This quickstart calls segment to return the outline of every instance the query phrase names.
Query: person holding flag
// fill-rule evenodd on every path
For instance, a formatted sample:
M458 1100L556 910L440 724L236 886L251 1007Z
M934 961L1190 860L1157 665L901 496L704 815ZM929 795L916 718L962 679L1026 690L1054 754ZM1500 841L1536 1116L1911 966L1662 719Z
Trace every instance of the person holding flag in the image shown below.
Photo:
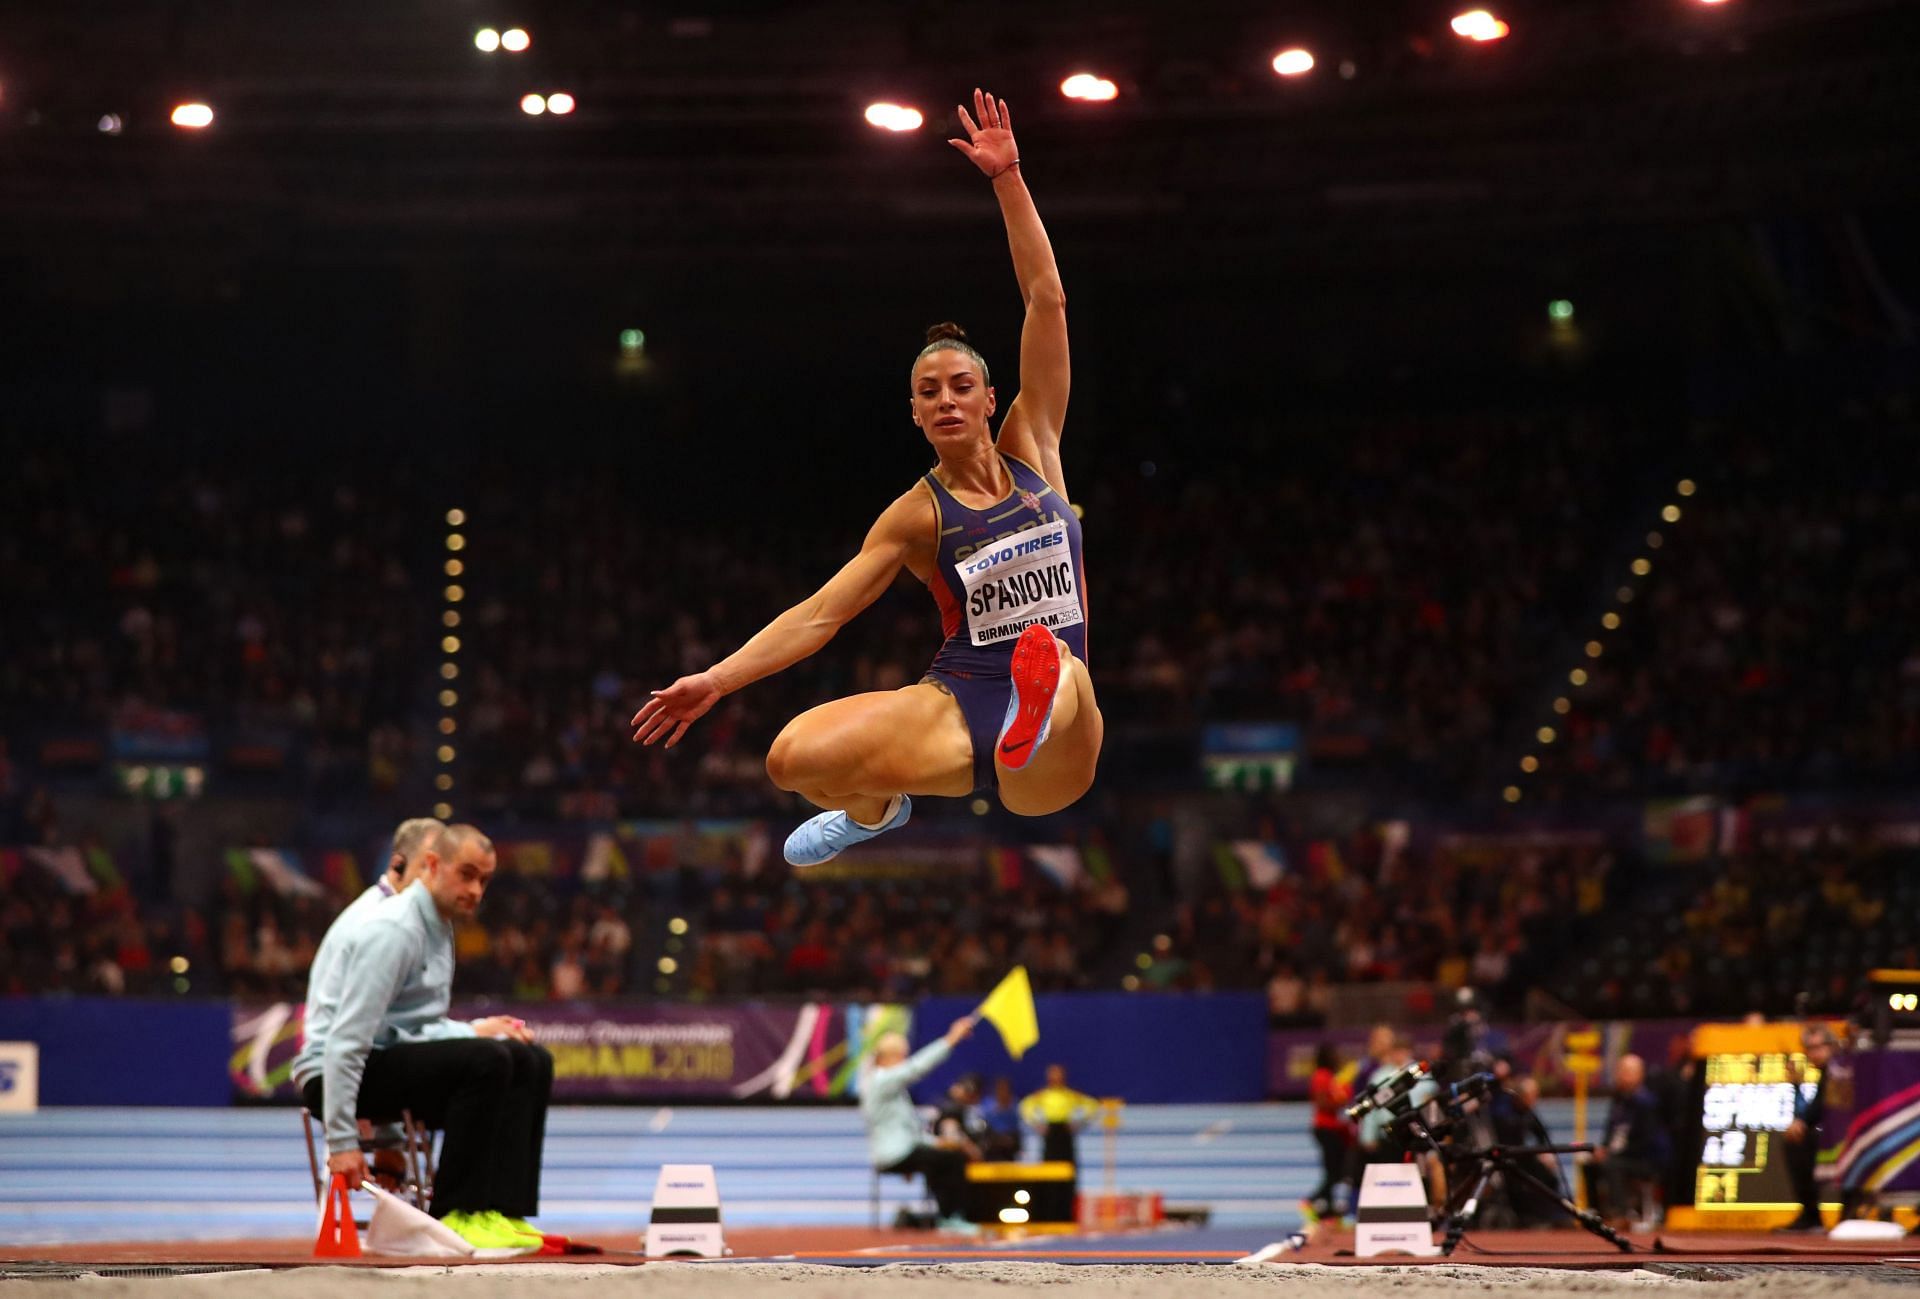
M909 1090L911 1085L946 1061L957 1044L971 1034L979 1017L970 1014L954 1021L944 1036L909 1056L909 1040L899 1032L886 1033L875 1045L871 1068L860 1082L860 1109L867 1128L872 1166L880 1172L924 1176L944 1229L970 1232L976 1230L964 1217L966 1154L932 1144L918 1119Z

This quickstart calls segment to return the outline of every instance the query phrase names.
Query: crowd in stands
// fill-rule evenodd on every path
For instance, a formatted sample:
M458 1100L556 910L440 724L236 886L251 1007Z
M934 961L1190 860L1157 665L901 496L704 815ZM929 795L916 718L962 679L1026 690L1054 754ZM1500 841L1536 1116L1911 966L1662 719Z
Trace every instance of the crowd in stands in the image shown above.
M1072 480L1086 514L1093 663L1109 725L1109 762L1088 811L1121 824L1136 779L1163 789L1198 776L1191 737L1209 719L1298 720L1308 736L1300 784L1475 802L1518 777L1517 754L1536 751L1526 806L1612 795L1850 787L1910 779L1920 756L1919 442L1900 418L1846 426L1852 455L1824 455L1746 430L1704 428L1674 443L1600 419L1507 417L1325 425L1281 435L1242 419L1233 473L1130 452ZM430 804L436 691L457 688L459 810L486 826L628 816L798 815L764 777L766 744L789 717L828 698L915 681L938 638L932 600L908 577L808 663L724 700L675 751L631 745L624 723L651 689L711 664L831 573L858 544L862 512L809 526L770 504L756 528L635 513L624 482L562 469L540 484L475 481L460 488L471 519L460 578L445 575L443 491L406 474L123 463L103 473L79 454L42 447L17 462L26 508L0 513L0 598L9 629L0 669L0 845L69 842L41 774L46 738L76 731L273 738L299 761L303 807ZM1278 1020L1321 1015L1337 984L1406 980L1478 987L1506 1008L1538 989L1586 1013L1717 1013L1839 997L1866 952L1900 960L1914 947L1895 859L1858 841L1741 848L1705 893L1617 848L1533 847L1482 860L1357 836L1292 856L1277 882L1154 878L1158 923L1122 942L1123 908L1073 895L1005 893L981 883L814 884L783 874L560 896L505 885L461 950L467 989L531 997L652 991L668 954L675 994L966 991L1014 959L1059 988L1129 974L1145 988L1265 987ZM6 894L6 986L140 991L174 986L158 954L185 956L193 989L290 995L338 899L63 897L20 887ZM438 679L439 595L461 584L459 680ZM1622 617L1582 687L1566 687L1565 664L1610 608ZM1161 769L1129 761L1141 736L1184 737ZM1526 744L1556 691L1569 697L1553 744ZM1679 472L1696 483L1677 520L1653 523ZM1623 580L1650 527L1663 534L1644 581ZM1217 418L1168 398L1159 428ZM1124 823L1142 860L1166 857L1135 818Z
M1213 883L1164 904L1155 881L1085 880L1067 890L1034 873L1013 888L966 870L904 879L798 878L778 862L748 874L737 859L570 887L503 870L478 917L457 934L459 993L527 1000L658 994L691 997L830 995L874 1000L985 992L1011 964L1025 964L1037 989L1264 990L1273 1023L1287 1027L1325 1023L1338 987L1400 982L1429 988L1406 1007L1444 1016L1449 993L1471 987L1491 1017L1516 1018L1526 1012L1640 1018L1853 1011L1865 971L1879 966L1920 967L1920 853L1832 825L1742 846L1714 865L1659 863L1603 844L1409 847L1373 831L1306 846L1279 880L1266 885ZM317 943L344 896L284 894L229 878L206 909L141 896L121 881L81 894L18 858L0 853L0 993L229 994L251 999L299 999Z
M278 751L305 750L306 797L320 803L395 790L418 759L408 732L434 630L419 595L433 587L421 516L429 508L403 477L360 477L340 468L316 477L304 469L279 475L257 462L216 465L148 464L121 456L105 467L95 457L43 446L9 462L9 508L0 512L0 600L8 632L0 661L0 718L19 741L107 730L171 742L264 741Z
M1920 439L1910 420L1842 422L1822 437L1796 429L1771 438L1748 429L1704 428L1689 443L1695 494L1671 496L1680 518L1670 523L1643 509L1648 538L1634 541L1654 569L1638 600L1597 600L1579 639L1599 633L1602 608L1618 612L1622 626L1610 635L1585 687L1565 691L1574 707L1563 723L1564 741L1541 750L1541 793L1553 796L1634 791L1645 793L1912 786L1920 761Z
M1920 760L1920 569L1911 551L1920 526L1919 442L1898 419L1848 430L1855 455L1803 456L1781 440L1705 427L1652 454L1664 432L1597 416L1376 419L1277 431L1239 416L1233 473L1152 460L1078 472L1071 483L1086 515L1093 665L1108 715L1114 782L1142 775L1127 751L1142 735L1191 735L1208 720L1298 721L1306 730L1305 787L1351 784L1442 799L1497 797L1539 724L1556 725L1529 799L1901 780ZM431 789L437 690L456 689L461 802L479 819L778 813L789 807L764 776L766 746L788 718L825 699L917 681L939 639L934 603L909 576L812 660L724 700L677 751L635 748L623 725L653 688L712 664L830 575L857 546L866 515L796 519L792 503L738 501L742 521L637 513L619 476L561 470L533 485L520 475L429 489L404 473L126 465L103 475L85 458L41 448L21 460L17 485L32 506L0 518L0 601L17 631L0 657L0 713L16 746L74 727L272 737L300 753L309 799ZM461 586L459 681L436 678L442 585ZM466 573L445 576L443 494L467 502ZM1657 520L1677 472L1697 483L1677 523ZM1216 418L1164 396L1159 428ZM1144 778L1194 780L1190 745ZM1636 549L1655 564L1643 581L1623 567ZM1565 685L1569 660L1591 672L1583 687ZM1598 661L1579 657L1590 635L1607 647Z

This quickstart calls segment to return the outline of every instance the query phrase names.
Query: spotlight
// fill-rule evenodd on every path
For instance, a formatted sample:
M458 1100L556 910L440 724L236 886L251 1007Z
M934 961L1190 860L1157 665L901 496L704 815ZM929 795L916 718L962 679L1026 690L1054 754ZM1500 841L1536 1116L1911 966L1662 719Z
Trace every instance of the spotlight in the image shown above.
M446 601L450 603L460 603L464 597L464 589L460 585L454 584L446 587L444 593Z
M1646 543L1650 549L1658 549L1662 547L1664 543L1664 539L1662 534L1658 530L1647 533Z
M1631 603L1634 597L1633 589L1629 586L1624 585L1616 589L1616 600L1622 604Z
M450 635L443 638L442 646L444 652L450 655L458 652L460 648L460 642L459 637Z
M1510 803L1517 803L1521 797L1521 790L1516 786L1509 785L1503 792L1503 798Z
M488 53L496 52L500 47L502 42L500 33L491 28L482 28L475 33L474 44L478 50Z
M1562 695L1554 700L1553 709L1556 714L1564 716L1570 712L1571 700Z
M452 717L444 717L439 720L438 727L441 734L446 735L454 734L457 728L457 724Z
M460 614L456 611L448 610L443 613L443 625L449 628L454 628L460 626Z
M1066 98L1094 102L1112 101L1118 95L1117 83L1090 73L1079 73L1068 77L1060 84L1060 91Z
M1277 54L1273 59L1271 65L1276 74L1289 77L1302 75L1312 70L1315 65L1314 56L1308 51L1301 48L1290 48Z
M453 814L453 810L450 804L445 802L435 803L434 809L434 813L436 817L442 820L450 820Z
M173 124L184 129L199 130L211 125L214 119L214 110L204 103L183 103L173 108L170 119Z
M457 664L450 662L443 662L440 669L440 675L445 680L451 681L457 679L459 672Z
M549 112L558 115L570 114L575 108L575 98L568 92L554 92L547 97L547 108Z
M1558 322L1570 321L1575 315L1574 307L1570 300L1564 299L1555 299L1548 304L1548 313L1551 320Z
M657 963L657 969L664 975L671 975L678 969L678 963L672 956L662 956Z
M519 28L511 28L501 34L500 41L501 46L508 51L514 53L524 52L530 45L530 36L528 32Z
M1547 726L1543 726L1538 729L1536 736L1539 742L1544 745L1553 743L1557 737L1554 728Z
M1616 630L1621 624L1621 619L1617 613L1610 611L1603 615L1602 622L1604 628L1608 630Z
M918 129L924 121L922 114L915 108L884 102L876 102L865 109L865 118L868 123L878 128L896 132L904 132Z
M547 106L545 97L536 93L529 93L520 99L520 106L523 112L531 116L537 116L547 112Z
M1585 652L1589 658L1597 658L1601 656L1604 648L1600 641L1590 641L1586 643Z
M1537 757L1530 754L1521 759L1519 765L1522 771L1529 774L1538 770L1539 764Z
M629 328L621 331L619 337L619 344L622 352L628 355L636 355L644 350L646 336L641 329Z
M1590 676L1584 668L1574 668L1569 673L1569 680L1571 684L1577 687L1586 685Z
M688 922L682 917L673 917L669 922L668 928L671 933L677 936L687 934L689 926Z
M439 791L444 792L451 790L454 783L452 776L446 773L441 773L435 777L435 786Z
M110 135L120 135L124 125L123 120L119 115L110 113L102 116L98 119L97 128L100 133Z
M1488 42L1504 38L1510 31L1509 25L1486 10L1473 10L1461 14L1452 19L1451 26L1453 31L1461 37L1479 42Z
M448 511L446 521L449 526L457 527L465 523L466 517L463 510L455 508Z
M1680 507L1670 503L1662 509L1662 519L1668 523L1677 523L1682 516Z
M970 810L977 816L983 816L987 815L990 809L989 803L985 799L975 798L970 805Z
M1678 484L1676 490L1681 497L1690 497L1696 492L1696 485L1692 479L1682 479Z
M1634 560L1631 566L1631 571L1637 576L1647 576L1651 570L1651 562L1647 559L1643 557Z
M450 533L446 538L446 549L456 552L464 548L464 535L457 533Z
M459 577L464 571L463 561L453 558L446 561L444 571L448 577Z
M436 756L439 762L444 765L452 763L456 756L456 751L451 745L440 745L436 751Z

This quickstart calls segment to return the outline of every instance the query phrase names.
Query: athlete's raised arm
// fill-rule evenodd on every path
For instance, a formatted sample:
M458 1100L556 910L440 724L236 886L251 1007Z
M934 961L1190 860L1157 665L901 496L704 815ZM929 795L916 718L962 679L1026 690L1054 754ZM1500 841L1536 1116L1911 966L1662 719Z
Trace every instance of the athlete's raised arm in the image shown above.
M975 89L973 115L961 106L958 114L969 139L948 141L990 177L1006 224L1013 262L1026 310L1020 353L1019 392L1000 426L999 445L1007 453L1036 466L1065 500L1066 492L1059 450L1070 390L1070 369L1064 291L1051 246L1031 195L1024 182L1006 103Z
M632 719L633 740L649 745L662 738L672 748L692 723L707 713L722 696L785 669L818 651L852 618L873 603L895 579L914 540L928 538L933 528L931 497L917 486L889 505L870 530L859 553L812 596L782 613L726 659L703 672L682 677L664 690L657 690Z

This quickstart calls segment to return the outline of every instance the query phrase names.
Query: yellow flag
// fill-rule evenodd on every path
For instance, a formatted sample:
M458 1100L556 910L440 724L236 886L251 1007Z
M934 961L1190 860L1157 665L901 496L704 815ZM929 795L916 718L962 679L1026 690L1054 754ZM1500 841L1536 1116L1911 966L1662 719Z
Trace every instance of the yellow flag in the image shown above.
M985 999L978 1013L998 1030L1010 1056L1017 1061L1039 1038L1036 1012L1028 973L1023 966L1016 966Z

